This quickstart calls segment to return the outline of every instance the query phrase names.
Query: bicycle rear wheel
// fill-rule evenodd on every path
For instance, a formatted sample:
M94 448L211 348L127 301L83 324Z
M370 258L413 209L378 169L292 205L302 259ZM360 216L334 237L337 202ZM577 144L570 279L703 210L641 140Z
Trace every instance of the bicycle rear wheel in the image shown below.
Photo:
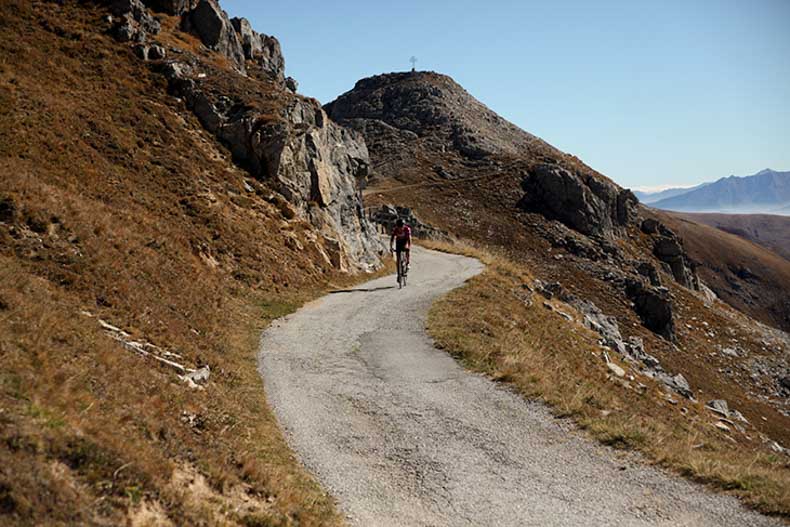
M402 289L405 284L405 279L403 275L403 257L400 251L395 252L395 266L398 272L398 289Z

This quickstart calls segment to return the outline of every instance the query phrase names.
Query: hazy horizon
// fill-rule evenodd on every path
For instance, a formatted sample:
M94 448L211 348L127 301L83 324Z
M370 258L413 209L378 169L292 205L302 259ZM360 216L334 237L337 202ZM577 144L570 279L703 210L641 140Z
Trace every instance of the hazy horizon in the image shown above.
M403 2L396 13L391 7L351 1L336 6L308 0L295 17L292 3L270 2L264 6L250 0L222 0L229 14L248 18L256 30L278 37L283 47L288 74L300 81L300 92L326 103L353 87L357 79L384 72L409 70L409 56L419 57L417 68L448 74L487 106L522 128L575 155L624 186L635 188L691 186L732 174L751 175L767 167L790 170L790 32L785 28L790 16L790 3L777 0L752 3L705 1L689 5L678 1L654 5L638 5L628 2L585 3L578 0L547 4L527 2Z

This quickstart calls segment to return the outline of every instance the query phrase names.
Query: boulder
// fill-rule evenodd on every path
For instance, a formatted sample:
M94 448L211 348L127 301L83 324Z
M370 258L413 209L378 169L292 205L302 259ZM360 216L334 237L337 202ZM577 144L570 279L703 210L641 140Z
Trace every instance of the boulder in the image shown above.
M626 351L626 356L635 361L642 362L649 371L654 371L661 368L659 360L645 351L643 339L639 337L632 336L627 339L625 343Z
M197 385L201 385L207 383L209 379L210 375L210 369L208 365L207 365L195 370L187 373L184 377L190 381Z
M672 306L668 290L646 285L641 281L632 279L626 283L626 294L634 304L634 310L648 329L671 341L674 341L674 324Z
M627 350L622 338L616 318L604 314L594 303L583 300L576 300L573 304L583 316L583 325L599 334L602 338L605 345L610 347L622 355L626 354Z
M147 61L151 60L152 61L161 60L165 58L166 54L166 50L160 45L149 45L140 43L140 44L135 45L133 49L136 55L141 59Z
M534 284L536 289L543 297L547 299L551 299L555 297L562 299L565 293L563 286L558 282L545 283L540 280L535 280Z
M682 374L676 374L670 378L670 383L669 381L668 386L678 393L689 399L693 399L693 393L688 382Z
M298 90L298 82L292 77L287 77L285 80L285 87L291 91L291 92L296 93Z
M641 224L641 229L644 233L652 235L658 233L659 223L658 221L652 218L646 218Z
M164 47L160 45L154 44L149 47L148 54L148 60L156 61L157 60L162 60L166 58L166 51Z
M662 261L670 261L675 258L681 257L684 253L683 249L677 238L672 238L664 236L660 236L654 243L654 250L653 248L654 255Z

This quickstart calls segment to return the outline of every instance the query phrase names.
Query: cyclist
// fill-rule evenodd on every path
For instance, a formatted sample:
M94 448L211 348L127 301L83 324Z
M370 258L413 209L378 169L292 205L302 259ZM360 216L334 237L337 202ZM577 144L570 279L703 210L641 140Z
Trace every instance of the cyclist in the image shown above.
M398 219L392 232L390 242L390 252L404 253L406 264L406 269L408 273L410 259L411 237L411 230L409 226L405 224L402 219ZM393 250L393 242L395 242L395 246Z

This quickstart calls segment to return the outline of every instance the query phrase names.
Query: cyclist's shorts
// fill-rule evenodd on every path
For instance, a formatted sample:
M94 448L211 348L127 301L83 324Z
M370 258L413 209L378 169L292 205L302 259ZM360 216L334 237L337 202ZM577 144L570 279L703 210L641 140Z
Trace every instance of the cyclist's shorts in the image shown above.
M396 237L396 252L401 252L406 251L408 250L407 243L408 239L397 239Z

